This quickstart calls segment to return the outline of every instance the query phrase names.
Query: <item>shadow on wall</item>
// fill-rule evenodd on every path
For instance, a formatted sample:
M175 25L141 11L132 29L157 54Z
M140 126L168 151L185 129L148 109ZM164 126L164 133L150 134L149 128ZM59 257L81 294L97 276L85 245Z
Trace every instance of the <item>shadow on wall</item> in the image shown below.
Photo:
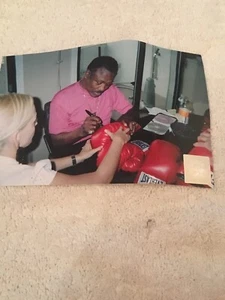
M40 99L36 97L33 97L36 110L37 114L37 119L38 123L35 128L35 133L32 142L28 147L24 148L19 148L17 155L17 161L19 161L21 163L27 164L28 162L28 157L29 153L30 153L39 147L42 137L43 133L44 121L44 111L42 107L42 103Z

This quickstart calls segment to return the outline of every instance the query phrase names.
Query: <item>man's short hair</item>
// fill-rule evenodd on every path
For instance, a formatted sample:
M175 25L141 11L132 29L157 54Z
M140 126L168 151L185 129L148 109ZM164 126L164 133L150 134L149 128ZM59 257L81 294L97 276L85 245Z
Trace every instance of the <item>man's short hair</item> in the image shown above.
M118 64L116 60L112 57L108 56L101 56L92 60L90 64L88 65L87 70L88 70L92 73L95 73L98 69L103 68L104 68L110 72L115 75L117 75L118 69Z

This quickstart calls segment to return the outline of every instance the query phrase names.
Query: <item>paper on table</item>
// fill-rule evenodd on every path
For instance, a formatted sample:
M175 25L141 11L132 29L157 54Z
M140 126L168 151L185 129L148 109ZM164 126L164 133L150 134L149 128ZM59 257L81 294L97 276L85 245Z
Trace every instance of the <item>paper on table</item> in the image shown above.
M176 117L174 116L162 113L160 113L156 115L143 129L148 131L153 132L160 135L164 135L168 130L172 131L171 126L176 120Z
M162 113L166 115L175 117L178 121L178 122L182 122L182 115L181 117L178 113L177 114L175 109L173 110L171 109L168 111L155 107L149 108L146 107L146 108L148 111L150 115L157 115L158 113ZM173 112L173 113L170 112L174 111Z
M194 184L198 184L207 185L213 188L212 183L210 161L209 157L203 156L191 155L185 154L183 155L184 167L184 173L185 183Z
M158 113L162 113L167 115L175 117L174 116L174 115L165 110L155 107L149 108L146 107L147 111L148 109L149 114L153 115L157 115Z

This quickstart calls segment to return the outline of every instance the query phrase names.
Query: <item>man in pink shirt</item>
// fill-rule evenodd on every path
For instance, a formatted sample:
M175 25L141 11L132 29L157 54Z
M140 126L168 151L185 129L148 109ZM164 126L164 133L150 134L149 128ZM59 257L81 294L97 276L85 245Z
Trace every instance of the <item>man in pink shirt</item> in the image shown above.
M53 98L51 102L50 109L49 132L54 146L60 146L71 145L86 140L101 124L104 125L110 123L112 112L116 111L121 114L120 121L123 120L127 122L132 130L135 130L136 123L133 122L135 113L133 107L128 100L113 83L115 77L118 71L118 63L114 58L107 56L102 56L94 59L89 65L82 79L58 92ZM88 115L89 111L92 115Z

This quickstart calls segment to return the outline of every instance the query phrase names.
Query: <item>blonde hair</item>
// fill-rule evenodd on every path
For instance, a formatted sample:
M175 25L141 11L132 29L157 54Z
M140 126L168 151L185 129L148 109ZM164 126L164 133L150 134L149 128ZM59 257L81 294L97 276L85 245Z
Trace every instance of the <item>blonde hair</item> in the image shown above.
M0 95L0 152L8 137L9 137L14 133L24 128L32 118L34 116L35 110L33 99L30 95L18 94L12 93L14 94Z

